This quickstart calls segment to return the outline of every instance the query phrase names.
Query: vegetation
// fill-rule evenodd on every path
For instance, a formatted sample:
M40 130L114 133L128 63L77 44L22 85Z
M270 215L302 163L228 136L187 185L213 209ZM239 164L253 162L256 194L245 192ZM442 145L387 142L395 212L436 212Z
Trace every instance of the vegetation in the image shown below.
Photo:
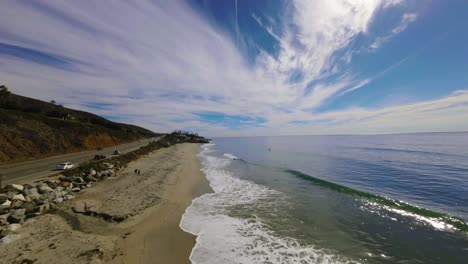
M80 164L79 166L69 170L62 172L63 175L68 176L77 175L88 172L92 169L97 171L101 171L106 169L105 163L109 163L115 166L125 166L132 161L136 160L138 158L151 152L162 148L166 148L179 143L200 143L190 141L192 137L188 136L185 132L178 131L169 134L156 141L153 141L146 145L136 150L120 155L111 157L111 158L103 160L92 160L88 162ZM197 138L207 140L206 139L197 135ZM195 134L189 134L193 136Z
M14 94L9 91L7 87L0 85L0 162L11 161L17 161L90 149L94 149L98 146L105 147L155 136L161 135L137 126L113 122L102 117L86 112L67 108L60 105L46 102Z

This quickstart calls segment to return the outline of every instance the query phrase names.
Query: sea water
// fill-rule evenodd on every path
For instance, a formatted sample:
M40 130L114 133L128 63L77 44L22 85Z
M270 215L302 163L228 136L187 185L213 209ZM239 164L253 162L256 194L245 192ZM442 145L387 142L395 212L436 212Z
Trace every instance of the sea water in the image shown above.
M309 136L220 138L201 146L199 156L203 170L213 191L195 199L182 217L181 228L197 236L197 241L190 258L193 263L468 263L468 133L426 133L420 134L346 136Z

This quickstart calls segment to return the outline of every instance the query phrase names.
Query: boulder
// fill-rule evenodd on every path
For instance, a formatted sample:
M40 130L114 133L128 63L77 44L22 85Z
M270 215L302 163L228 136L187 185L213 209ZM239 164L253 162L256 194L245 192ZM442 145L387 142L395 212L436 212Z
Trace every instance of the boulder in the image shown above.
M7 185L6 187L8 190L17 191L15 192L20 192L24 190L24 189L23 185L15 184L9 184L11 185Z
M10 209L11 208L1 208L0 211L0 215L7 214L9 213Z
M26 196L31 198L32 200L36 200L40 198L41 195L39 193L37 189L38 188L32 187L34 188L25 189L24 192Z
M46 196L50 199L48 200L54 200L58 198L62 198L66 193L67 192L63 191L63 187L57 187L59 188L55 189Z
M38 212L31 212L33 213L28 213L26 214L26 218L32 218L42 215Z
M32 188L34 188L36 187L31 184L25 184L23 185L24 189L24 190Z
M82 183L84 182L84 181L82 177L75 177L73 180L74 183L79 183L77 184Z
M31 202L27 202L22 205L22 209L23 207L26 211L26 213L30 213L35 212L38 210L38 206L37 205L34 201L29 201Z
M75 198L75 196L68 194L64 196L64 200L71 200Z
M114 168L114 165L109 163L103 163L103 165L104 165L106 169L110 169Z
M53 189L57 188L57 184L54 182L50 181L46 181L46 183L49 187Z
M90 172L91 176L97 175L96 174L97 172L93 169L90 169Z
M59 180L63 182L71 182L72 181L71 177L60 177Z
M8 200L8 198L6 194L0 194L0 204L2 204Z
M11 208L16 209L18 209L22 207L22 206L25 202L21 200L13 200L13 202L11 204Z
M75 187L70 190L73 192L79 192L81 189L79 187Z
M21 227L21 225L19 224L11 224L7 226L6 230L9 232L17 232Z
M18 192L10 191L9 190L6 194L7 198L11 200L13 197L14 196L17 194L18 194Z
M83 178L86 183L93 182L94 180L94 178L90 175L88 175Z
M37 205L42 205L48 203L48 199L46 199L43 197L40 198L35 201Z
M13 211L13 213L8 216L7 220L11 223L23 223L24 221L26 210L24 209L17 209Z
M0 238L3 238L11 234L11 232L7 230L7 226L6 226L1 229L0 230Z
M11 201L9 200L7 200L1 204L0 205L0 209L7 209L11 207Z
M47 185L45 184L44 184L40 186L39 187L38 189L40 194L46 194L52 191L53 189Z
M0 216L0 225L3 225L1 226L9 224L8 220L7 220L9 215L7 214L3 214L1 215Z
M26 200L24 196L22 195L24 194L17 194L13 196L12 199L13 201L18 200L25 202Z
M64 199L62 197L58 197L54 199L53 202L58 204L62 203Z
M21 237L19 234L10 234L3 236L3 231L2 234L2 238L0 240L0 244L8 244L16 240Z
M42 204L37 207L37 211L39 214L43 214L49 210L50 209L50 205L49 203L46 203Z
M59 187L60 186L65 188L73 186L72 185L71 181L63 181L59 183Z

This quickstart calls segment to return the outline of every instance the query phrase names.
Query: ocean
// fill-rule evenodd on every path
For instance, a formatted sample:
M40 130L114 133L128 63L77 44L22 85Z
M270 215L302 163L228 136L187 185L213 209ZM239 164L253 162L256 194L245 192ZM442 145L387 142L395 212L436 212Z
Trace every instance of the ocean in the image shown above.
M195 199L182 217L181 228L197 236L197 242L191 254L191 263L468 263L468 133L423 133L419 134L307 136L217 138L211 143L200 146L199 158L213 192Z

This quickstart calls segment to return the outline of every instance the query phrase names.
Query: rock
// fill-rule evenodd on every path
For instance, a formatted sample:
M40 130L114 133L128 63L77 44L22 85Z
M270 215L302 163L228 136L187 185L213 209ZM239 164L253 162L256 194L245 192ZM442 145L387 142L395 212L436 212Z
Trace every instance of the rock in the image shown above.
M6 237L7 236L11 234L12 232L7 230L8 226L6 226L0 230L0 238Z
M40 214L43 214L49 210L50 209L50 205L49 203L45 203L41 205L40 204L37 208L37 212Z
M26 219L31 218L32 218L42 215L38 212L35 212L31 213L27 213L26 215Z
M55 189L46 196L51 200L52 200L63 197L66 193L67 192L63 191L63 187L57 187L59 188Z
M13 200L13 202L11 204L11 208L16 209L17 209L21 208L24 202L20 200Z
M57 188L57 184L55 182L47 181L46 183L49 187L53 189Z
M110 169L114 168L114 165L109 163L103 163L103 165L104 165L106 169Z
M24 209L15 209L11 215L7 218L8 222L13 223L22 223L24 222L25 214L26 210Z
M38 189L40 194L46 194L52 191L53 189L47 185L45 184L44 184L40 186L39 187Z
M79 192L81 189L79 187L75 187L70 190L73 192Z
M16 194L18 195L14 195L12 198L13 201L18 200L25 202L26 200L24 196L22 195L24 194Z
M53 201L58 204L62 203L64 199L61 197L59 197L53 200Z
M116 172L112 169L109 169L108 172L110 176L114 175L115 173Z
M0 204L2 204L8 200L8 198L6 194L0 194Z
M11 207L11 201L9 200L7 200L1 204L0 205L0 209L7 209Z
M83 178L79 177L75 177L73 180L74 183L79 183L77 184L82 183L84 182Z
M14 232L18 231L21 227L21 225L19 224L11 224L7 226L6 230L10 232Z
M73 180L69 177L60 177L59 180L63 182L70 182Z
M91 176L97 175L96 174L97 172L93 169L91 169L90 172Z
M29 201L31 202L27 202L22 205L22 209L23 207L26 211L26 213L29 213L36 212L38 208L37 204L33 201Z
M1 215L0 216L0 225L3 225L1 226L9 224L8 220L7 220L9 215L7 214L3 214Z
M75 202L75 203L72 209L75 213L83 213L83 215L86 211L86 204L83 202Z
M23 185L15 184L9 184L11 185L7 185L6 187L8 190L17 191L15 192L20 192L24 190L24 189Z
M34 188L36 187L31 184L25 184L23 185L24 189L24 190L32 188Z
M94 178L90 175L88 175L84 177L84 181L88 183L94 181Z
M12 191L8 191L6 195L7 195L7 198L11 200L13 197L14 196L19 193Z
M37 205L42 205L48 203L48 199L46 199L42 197L40 198L35 201Z
M0 215L7 214L9 213L10 209L11 208L1 208L0 211Z
M71 200L75 198L75 196L71 195L67 194L69 195L65 195L64 198L64 200Z
M24 192L26 196L31 198L32 200L36 200L40 198L41 195L39 193L37 189L38 188L32 187L34 188L25 189Z
M0 239L1 244L8 244L21 237L19 236L21 235L13 234L9 234L5 236Z
M59 183L60 186L65 188L73 186L71 185L73 184L69 181L63 181Z

